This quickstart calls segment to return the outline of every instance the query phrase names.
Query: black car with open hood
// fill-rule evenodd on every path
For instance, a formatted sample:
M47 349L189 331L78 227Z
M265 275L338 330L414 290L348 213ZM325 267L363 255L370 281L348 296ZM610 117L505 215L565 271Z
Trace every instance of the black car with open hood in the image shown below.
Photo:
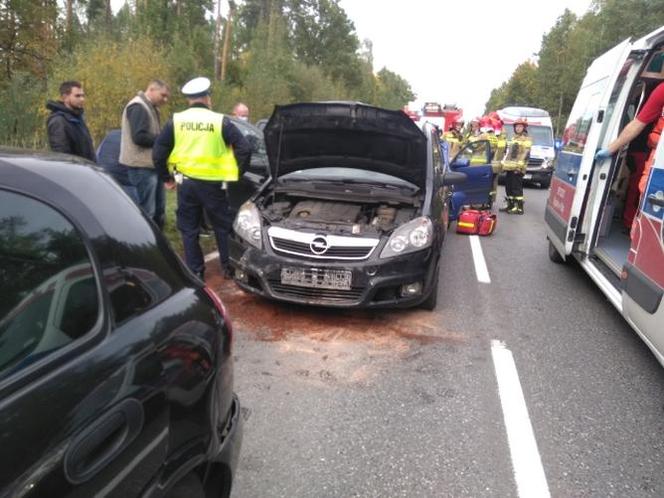
M368 170L395 176L423 188L426 178L427 138L414 122L403 112L384 109L358 103L338 102L302 103L276 107L264 131L268 157L273 178L303 169L335 166Z
M444 170L437 133L428 123L421 129L402 112L378 108L355 102L298 103L276 107L264 131L271 178L237 213L230 245L230 256L236 283L247 291L281 301L340 307L406 307L419 305L432 310L436 305L439 264L442 243L447 229L451 184L463 180L463 176Z

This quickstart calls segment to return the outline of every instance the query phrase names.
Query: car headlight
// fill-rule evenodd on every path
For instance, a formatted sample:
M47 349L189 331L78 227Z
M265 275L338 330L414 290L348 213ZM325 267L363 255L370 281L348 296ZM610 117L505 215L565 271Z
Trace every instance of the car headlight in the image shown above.
M393 232L381 253L380 257L385 258L397 256L421 250L431 246L433 239L433 225L431 221L428 217L419 217L399 227Z
M546 160L545 158L542 165L544 169L551 169L553 165L553 159L551 159L547 158Z
M236 234L253 246L259 249L262 249L262 240L261 231L262 227L260 214L257 208L253 202L247 200L240 208L233 224L233 228Z

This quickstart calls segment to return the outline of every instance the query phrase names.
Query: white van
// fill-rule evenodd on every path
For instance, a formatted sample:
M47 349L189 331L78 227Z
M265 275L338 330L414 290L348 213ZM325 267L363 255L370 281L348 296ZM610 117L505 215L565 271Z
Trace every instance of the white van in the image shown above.
M664 80L664 26L639 40L626 40L595 60L588 70L569 117L551 186L545 216L550 258L557 263L573 256L664 365L664 184L664 140L660 140L645 192L641 198L630 233L623 221L632 157L643 152L649 127L627 147L610 159L594 161L596 150L607 146L637 113L655 87Z
M514 106L498 110L497 113L504 123L503 131L508 139L513 135L513 123L519 118L526 118L528 122L528 133L533 142L527 166L527 170L524 176L524 180L538 183L543 188L548 188L552 177L555 152L552 122L549 114L546 110L529 107L520 107Z

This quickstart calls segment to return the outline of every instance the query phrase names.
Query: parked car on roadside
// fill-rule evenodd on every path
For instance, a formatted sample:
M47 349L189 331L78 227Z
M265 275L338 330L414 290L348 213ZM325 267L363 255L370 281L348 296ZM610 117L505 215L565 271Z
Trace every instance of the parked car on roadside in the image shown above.
M0 462L0 496L228 496L241 443L242 431L239 401L233 393L232 327L220 298L187 270L160 232L107 174L87 161L60 154L0 149Z
M250 143L252 151L249 167L240 178L238 182L231 182L228 187L229 203L233 212L237 212L238 208L255 193L258 187L267 180L269 173L268 161L263 131L254 125L248 122L234 117L228 116L231 121L240 131Z
M396 307L421 306L431 310L436 306L441 248L447 229L451 185L463 181L466 175L444 170L437 134L430 124L421 129L404 113L351 102L297 103L276 108L265 129L265 138L271 178L240 210L236 218L230 246L231 261L238 285L249 292L288 302L344 307Z

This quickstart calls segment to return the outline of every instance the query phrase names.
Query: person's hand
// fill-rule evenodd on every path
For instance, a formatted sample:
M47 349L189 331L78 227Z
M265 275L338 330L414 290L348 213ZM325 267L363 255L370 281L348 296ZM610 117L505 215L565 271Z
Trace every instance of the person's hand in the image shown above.
M596 161L606 159L612 156L612 155L608 149L601 149L596 153L595 158Z
M169 180L165 182L164 183L164 187L168 190L175 190L176 186L176 182L173 180Z

